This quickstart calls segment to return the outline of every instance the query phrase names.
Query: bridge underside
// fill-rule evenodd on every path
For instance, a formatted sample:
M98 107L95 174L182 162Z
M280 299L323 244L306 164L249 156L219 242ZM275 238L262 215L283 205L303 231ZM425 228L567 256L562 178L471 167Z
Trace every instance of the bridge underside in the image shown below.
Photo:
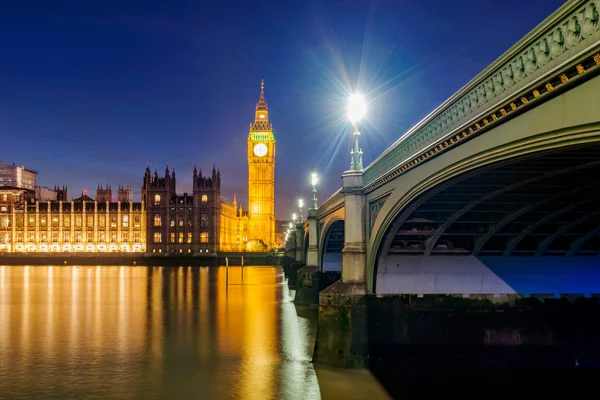
M327 231L324 243L322 255L322 272L331 271L341 271L342 261L342 254L341 252L344 246L344 220L338 220L333 222Z
M586 293L600 293L600 180L600 145L570 147L555 151L541 153L488 166L452 179L423 194L397 216L394 230L387 233L388 239L380 250L375 286L377 293L571 293L575 290Z

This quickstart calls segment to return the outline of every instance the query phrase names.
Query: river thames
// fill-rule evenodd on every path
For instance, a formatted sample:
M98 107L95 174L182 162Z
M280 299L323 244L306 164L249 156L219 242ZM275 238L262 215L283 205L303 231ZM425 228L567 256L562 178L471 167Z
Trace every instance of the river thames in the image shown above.
M316 330L317 309L294 307L281 267L195 267L0 266L0 398L121 399L304 399L335 398L347 391L355 398L386 398L385 393L367 372L331 370L313 366L311 360Z

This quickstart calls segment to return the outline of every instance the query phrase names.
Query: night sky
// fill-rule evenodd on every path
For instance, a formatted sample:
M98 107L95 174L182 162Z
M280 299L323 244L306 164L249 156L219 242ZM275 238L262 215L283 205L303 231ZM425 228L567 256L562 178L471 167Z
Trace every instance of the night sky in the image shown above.
M429 1L425 0L239 1L4 1L0 10L0 160L39 170L38 185L68 184L70 197L77 197L85 187L94 195L97 183L131 184L137 201L147 163L164 175L165 163L178 174L178 192L190 192L194 163L207 175L215 164L222 174L222 196L232 199L234 191L246 206L247 186L246 141L262 77L277 144L276 185L276 217L288 219L299 196L310 199L309 173L314 170L322 176L318 189L319 202L325 199L341 185L340 174L350 166L351 133L344 111L347 95L357 87L368 96L369 118L360 125L365 166L412 126L460 88L563 3L558 0L511 0Z

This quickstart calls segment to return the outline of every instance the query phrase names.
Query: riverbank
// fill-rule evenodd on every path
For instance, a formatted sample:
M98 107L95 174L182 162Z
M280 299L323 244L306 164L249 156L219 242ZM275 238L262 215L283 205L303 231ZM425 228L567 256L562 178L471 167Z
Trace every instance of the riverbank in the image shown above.
M107 266L111 265L134 266L214 266L222 265L240 266L279 265L281 256L271 253L220 253L216 255L148 255L140 253L119 253L0 253L0 265L100 265Z

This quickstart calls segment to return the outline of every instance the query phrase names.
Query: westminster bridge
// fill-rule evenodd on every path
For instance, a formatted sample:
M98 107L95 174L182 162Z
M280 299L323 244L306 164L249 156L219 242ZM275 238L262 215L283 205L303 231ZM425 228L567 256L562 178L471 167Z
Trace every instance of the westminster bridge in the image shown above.
M485 304L513 304L521 299L579 296L590 298L600 291L600 92L600 0L568 1L439 107L407 132L365 168L353 168L342 173L342 187L295 226L287 242L286 253L303 267L298 271L298 297L316 275L339 273L339 279L319 293L320 321L315 360L352 367L363 365L364 335L378 335L382 343L410 337L410 326L393 319L399 308L422 307L430 309L434 303L442 307L456 309L455 302L470 299ZM486 343L495 341L524 343L526 335L503 335L478 325ZM374 320L361 311L372 306L374 300L396 302ZM375 325L384 330L400 329L394 337L372 332ZM396 325L380 325L382 317L395 321Z

